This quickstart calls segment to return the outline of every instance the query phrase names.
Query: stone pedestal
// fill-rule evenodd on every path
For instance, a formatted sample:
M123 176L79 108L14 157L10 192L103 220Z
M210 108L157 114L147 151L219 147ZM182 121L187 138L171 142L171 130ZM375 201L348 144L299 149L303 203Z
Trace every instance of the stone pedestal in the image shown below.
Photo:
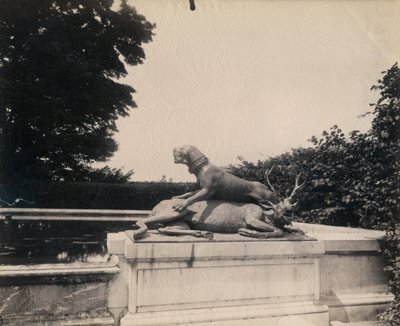
M188 237L169 237L150 232L145 239L135 242L131 241L128 232L109 234L108 245L110 254L120 255L120 263L126 262L127 269L120 265L121 270L126 270L124 278L128 280L124 290L122 282L118 287L122 293L127 293L128 314L121 320L121 325L287 325L313 325L318 326L329 325L328 306L319 303L320 273L320 257L324 252L324 243L319 241L290 241L286 239L272 240L260 240L245 238L238 235L225 235L217 234L213 241Z

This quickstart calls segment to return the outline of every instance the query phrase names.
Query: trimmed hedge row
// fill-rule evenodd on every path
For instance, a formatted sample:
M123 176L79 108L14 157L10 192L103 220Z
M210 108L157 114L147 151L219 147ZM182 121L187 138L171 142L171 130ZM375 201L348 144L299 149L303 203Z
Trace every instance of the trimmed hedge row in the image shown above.
M152 209L159 201L196 189L196 183L170 183L148 182L137 182L125 184L90 183L68 182L49 182L45 183L32 181L21 184L7 185L0 185L0 199L12 203L15 199L21 198L35 203L31 205L22 201L15 205L15 207L53 208L96 209L118 209L147 210Z

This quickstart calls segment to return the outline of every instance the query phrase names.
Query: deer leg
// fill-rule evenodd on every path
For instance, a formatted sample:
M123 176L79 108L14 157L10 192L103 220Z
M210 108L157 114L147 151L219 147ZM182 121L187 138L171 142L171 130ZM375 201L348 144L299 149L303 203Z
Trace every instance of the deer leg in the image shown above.
M296 233L301 235L305 235L305 232L299 228L289 225L285 225L284 228L287 232L292 233Z
M187 213L185 212L179 212L171 210L171 211L167 213L149 216L149 217L141 219L136 222L136 226L140 227L139 228L139 229L133 231L132 236L133 239L138 239L142 237L146 233L148 229L147 224L154 223L164 223L176 220L181 218Z
M193 230L191 229L190 228L188 224L181 222L176 223L176 224L158 229L158 231L162 234L170 235L174 236L179 235L189 235L197 237L202 237L207 238L211 240L213 237L213 233L208 231Z
M238 229L238 233L244 236L259 238L279 238L281 237L285 234L282 230L262 221L253 217L254 218L250 218L246 219L246 223L248 227L252 228L253 229L244 228Z

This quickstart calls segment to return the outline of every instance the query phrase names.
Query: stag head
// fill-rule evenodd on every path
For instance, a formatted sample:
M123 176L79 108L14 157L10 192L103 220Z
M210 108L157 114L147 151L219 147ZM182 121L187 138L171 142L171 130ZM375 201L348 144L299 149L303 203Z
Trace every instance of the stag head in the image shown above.
M267 209L272 210L271 216L274 220L283 219L285 222L290 223L289 219L286 215L287 212L291 212L296 206L298 204L293 202L293 198L297 191L304 186L305 180L303 183L299 184L301 173L297 173L297 172L292 162L290 163L295 175L295 184L293 189L291 193L288 197L284 197L280 195L278 191L274 188L269 179L269 175L275 166L273 165L270 169L265 172L266 181L269 187L278 198L280 198L279 203L275 204L269 201L268 200L269 205L260 205Z

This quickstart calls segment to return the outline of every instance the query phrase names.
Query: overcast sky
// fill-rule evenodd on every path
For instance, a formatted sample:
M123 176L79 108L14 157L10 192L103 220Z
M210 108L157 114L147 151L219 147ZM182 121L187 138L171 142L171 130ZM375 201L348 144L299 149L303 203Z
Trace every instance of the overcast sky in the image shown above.
M370 117L362 118L357 117L369 110L369 105L378 96L369 90L384 71L400 59L400 45L398 34L400 27L400 3L396 1L297 1L237 0L196 0L196 11L189 11L189 0L131 0L128 2L149 20L157 25L153 42L145 46L146 58L144 64L129 69L129 75L123 82L132 85L138 92L133 96L138 106L129 116L118 120L119 133L115 135L120 148L108 164L114 167L134 170L133 181L159 181L164 174L175 181L195 181L194 177L188 173L187 168L173 163L172 150L176 145L193 144L206 154L215 165L239 164L238 154L249 160L264 159L299 146L311 146L307 140L313 135L319 136L323 130L337 124L346 132L356 129L364 131L370 127Z

